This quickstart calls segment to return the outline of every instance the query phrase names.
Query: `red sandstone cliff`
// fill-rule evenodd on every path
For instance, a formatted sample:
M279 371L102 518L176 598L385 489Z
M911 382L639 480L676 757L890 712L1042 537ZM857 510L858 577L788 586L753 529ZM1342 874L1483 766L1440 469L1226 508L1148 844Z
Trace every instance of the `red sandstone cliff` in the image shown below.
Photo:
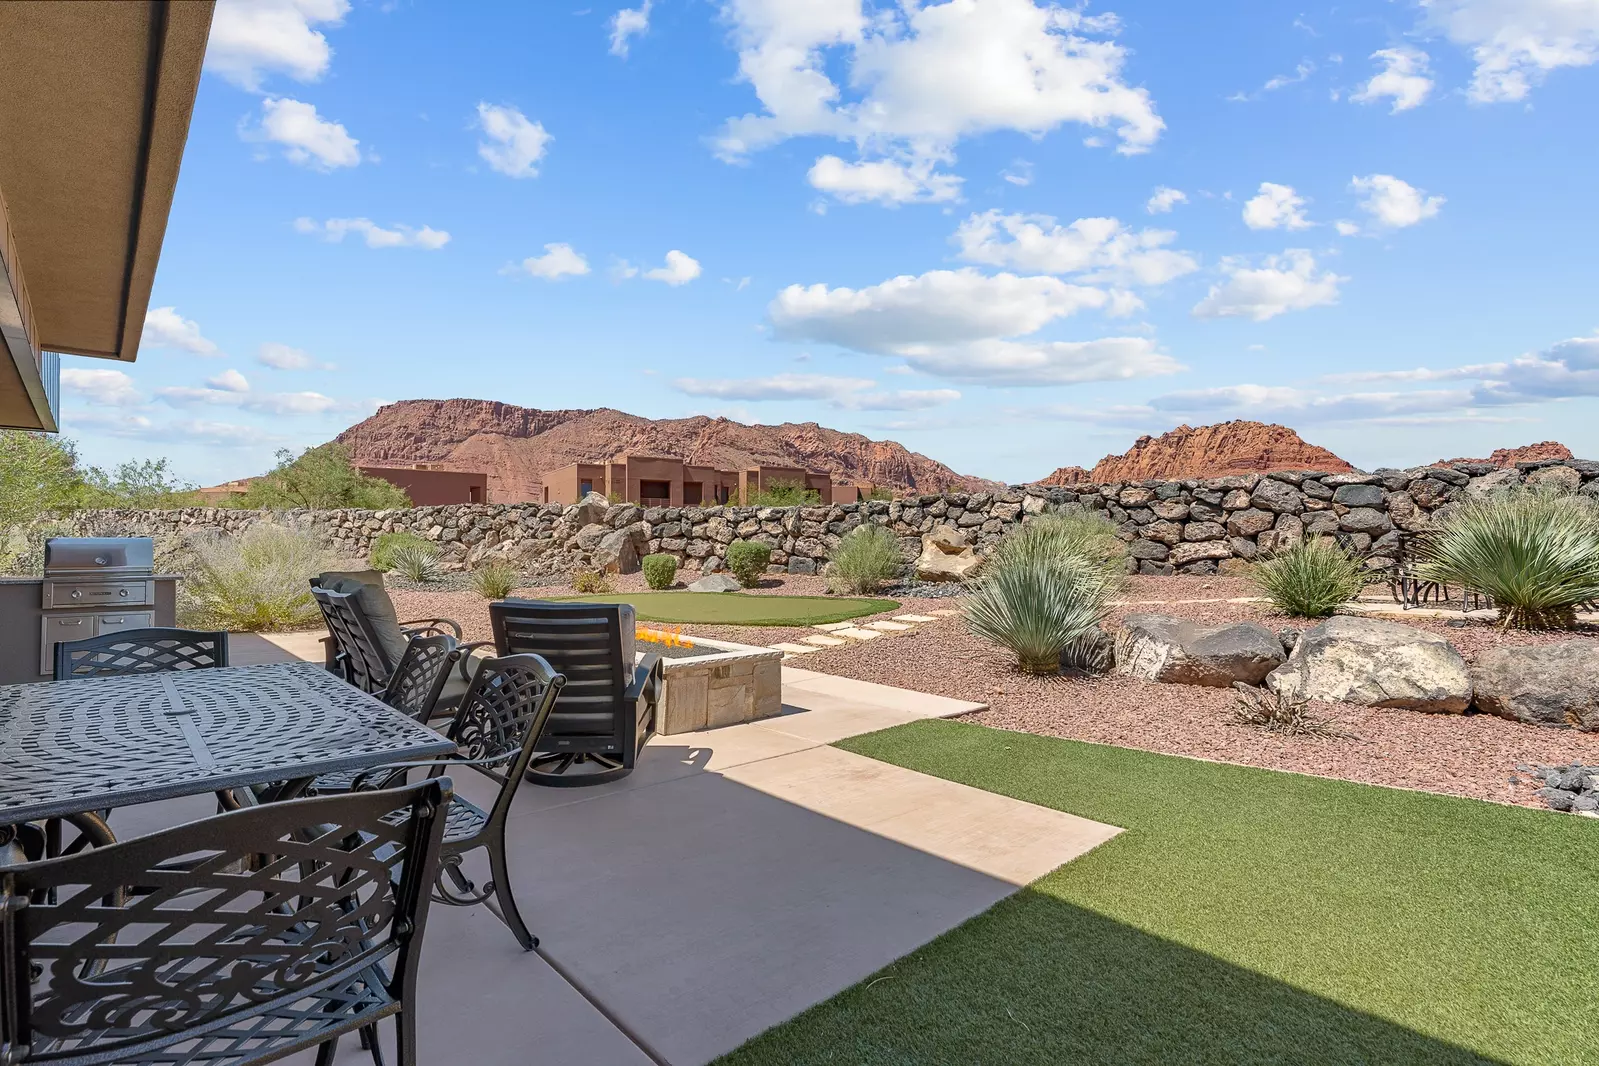
M949 487L991 489L993 483L960 475L944 465L889 441L881 442L807 423L757 427L711 417L653 420L610 409L541 411L482 399L401 400L339 434L355 461L373 465L405 465L419 462L436 463L447 469L488 471L491 499L501 503L538 499L542 474L578 462L594 462L627 452L678 457L689 463L732 469L763 463L798 467L905 491L939 491Z
M1287 427L1244 420L1238 420L1196 428L1183 425L1159 437L1143 436L1123 455L1106 455L1090 472L1075 466L1062 467L1044 479L1043 484L1103 483L1150 479L1175 479L1282 470L1351 471L1353 467L1330 451L1308 443Z
M1453 463L1491 463L1503 468L1513 468L1517 462L1529 462L1547 460L1561 460L1574 458L1572 452L1561 443L1553 441L1546 441L1518 447L1497 449L1486 459L1457 458L1443 461L1444 464Z

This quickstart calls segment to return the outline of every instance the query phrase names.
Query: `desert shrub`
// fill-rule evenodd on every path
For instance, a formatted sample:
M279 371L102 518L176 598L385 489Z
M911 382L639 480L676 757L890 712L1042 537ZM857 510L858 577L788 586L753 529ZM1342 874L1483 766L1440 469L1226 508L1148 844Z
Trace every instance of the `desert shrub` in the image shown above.
M489 600L501 600L509 596L516 586L518 575L512 567L502 562L496 562L472 571L469 579L472 587L479 595Z
M426 583L438 580L442 571L437 548L425 541L402 544L392 549L387 555L392 571L413 582Z
M998 542L985 562L984 572L993 573L1012 565L1023 564L1041 559L1078 558L1112 574L1124 572L1125 544L1117 537L1114 525L1100 512L1077 505L1069 505L1061 510L1037 516Z
M797 481L773 481L763 490L747 492L741 501L744 506L774 507L807 506L820 504L821 496L818 490L810 489Z
M1365 584L1366 572L1360 559L1332 538L1311 537L1279 550L1250 569L1250 578L1267 600L1284 613L1295 616L1311 618L1329 616L1340 606L1353 599Z
M370 565L376 570L387 572L394 569L393 553L404 546L421 549L432 549L431 543L419 535L408 531L383 532L374 539L369 556Z
M1234 720L1242 724L1255 725L1286 736L1307 735L1338 736L1339 732L1330 721L1310 712L1308 701L1288 692L1254 688L1242 682L1234 682L1233 687L1237 693L1233 711Z
M1052 675L1060 670L1063 651L1077 642L1092 642L1118 584L1117 575L1102 563L1081 555L1039 552L1024 559L1011 559L1006 565L989 570L964 602L967 625L976 636L1013 651L1022 672Z
M652 554L644 557L640 565L648 587L654 590L661 590L669 588L675 580L677 568L677 559L669 554Z
M604 594L613 591L608 575L603 570L582 570L573 575L572 588L579 593L590 594Z
M771 559L771 547L759 541L751 541L739 539L732 542L727 548L725 561L728 568L741 585L747 588L755 587L765 573Z
M306 450L297 456L286 448L277 452L278 465L270 472L252 480L247 491L228 500L229 504L244 507L278 509L301 508L321 509L350 508L385 509L411 507L411 501L402 489L383 479L364 475L352 464L347 447L335 441Z
M1589 497L1568 495L1534 488L1514 488L1484 499L1463 501L1419 546L1416 574L1423 579L1458 585L1491 596L1500 610L1501 625L1508 628L1541 629L1573 626L1576 606L1599 597L1599 504Z
M179 585L183 595L180 604L181 624L195 628L246 631L291 629L315 623L321 616L310 591L309 578L337 565L333 558L312 533L260 522L236 537L212 536L193 539L189 546L194 558L194 568Z
M828 589L836 593L868 594L877 591L883 584L896 578L903 567L898 539L885 527L873 523L858 527L843 537L831 553L826 575Z

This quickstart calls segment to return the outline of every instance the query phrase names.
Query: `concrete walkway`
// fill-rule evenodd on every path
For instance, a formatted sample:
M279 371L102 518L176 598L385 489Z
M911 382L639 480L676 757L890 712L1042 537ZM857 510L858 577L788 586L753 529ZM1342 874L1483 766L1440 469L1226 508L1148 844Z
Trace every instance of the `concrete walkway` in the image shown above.
M981 706L784 666L784 714L757 723L653 739L632 776L608 785L579 789L523 787L507 829L513 881L524 915L542 941L538 954L523 955L491 912L435 906L425 952L419 1061L507 1065L535 1061L696 1066L854 984L1121 830L831 748L835 740L924 718L962 714ZM232 658L321 654L293 639L238 640ZM456 777L458 789L482 803L491 795L486 782L470 773ZM340 1047L340 1061L363 1061L353 1037ZM132 811L117 821L132 830L142 817Z

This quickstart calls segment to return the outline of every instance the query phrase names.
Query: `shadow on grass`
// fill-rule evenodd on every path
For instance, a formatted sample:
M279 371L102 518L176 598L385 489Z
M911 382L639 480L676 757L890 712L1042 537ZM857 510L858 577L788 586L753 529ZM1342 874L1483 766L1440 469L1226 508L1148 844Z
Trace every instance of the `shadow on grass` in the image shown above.
M1026 889L846 992L749 1042L716 1062L721 1066L823 1063L917 1064L1187 1064L1487 1064L1500 1062L1120 923L1036 890ZM1438 975L1416 974L1417 981L1432 981Z

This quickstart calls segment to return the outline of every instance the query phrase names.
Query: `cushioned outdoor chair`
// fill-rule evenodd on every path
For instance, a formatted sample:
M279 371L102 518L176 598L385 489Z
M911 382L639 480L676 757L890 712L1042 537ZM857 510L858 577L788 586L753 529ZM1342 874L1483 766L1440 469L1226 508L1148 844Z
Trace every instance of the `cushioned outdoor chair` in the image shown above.
M445 759L389 765L357 775L352 788L386 788L409 772L426 766L434 776L469 766L498 784L498 792L488 811L458 795L450 803L435 894L438 901L458 906L473 906L495 898L500 915L525 950L531 950L539 944L522 919L511 888L506 850L505 830L510 808L565 679L537 655L523 654L481 659L449 729L449 736L459 747L456 755ZM479 891L461 870L464 855L481 847L487 851L492 877Z
M661 657L653 652L636 658L634 613L631 605L584 602L557 602L513 599L489 604L496 649L500 654L533 653L541 656L567 679L528 775L531 782L556 786L583 786L617 779L631 772L639 752L654 731L663 680Z
M339 1035L359 1031L379 1066L377 1022L394 1017L400 1066L414 1066L418 961L451 793L449 778L437 778L406 788L282 802L216 816L82 854L0 869L0 1064L65 1066L254 1066L318 1047L318 1066L332 1064Z
M155 672L224 667L228 665L228 633L169 628L141 628L108 633L79 640L58 642L55 647L53 679L57 681L86 677L113 677Z

